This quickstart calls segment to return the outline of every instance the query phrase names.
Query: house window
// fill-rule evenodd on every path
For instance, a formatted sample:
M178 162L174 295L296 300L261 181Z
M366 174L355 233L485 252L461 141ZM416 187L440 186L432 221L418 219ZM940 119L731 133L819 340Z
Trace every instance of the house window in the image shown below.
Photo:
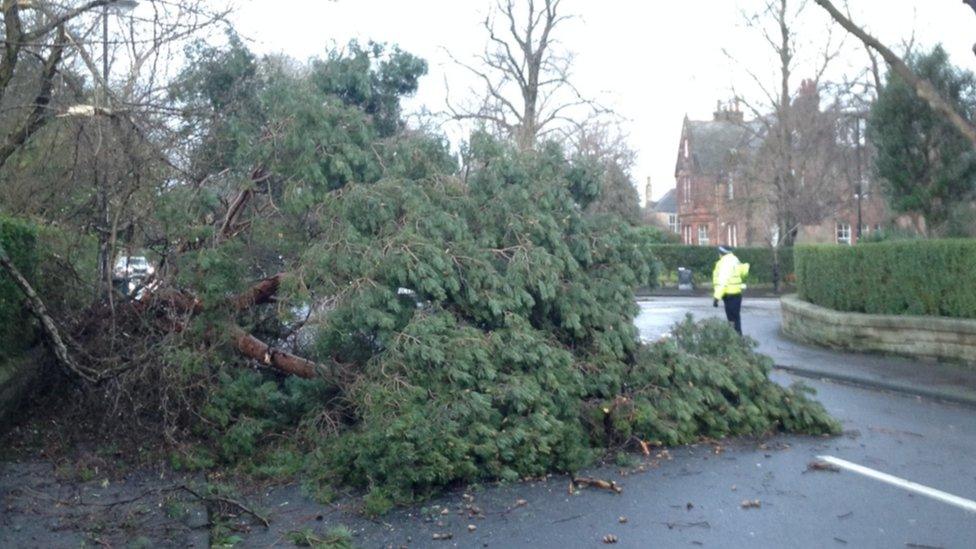
M691 183L690 178L686 176L682 178L683 192L683 203L691 203Z
M677 214L669 214L668 219L668 226L670 231L674 233L680 233L680 225Z
M862 225L861 226L861 235L868 235L870 231L870 229L869 225L864 224Z
M689 156L689 144L687 139L685 139L683 143L683 155L686 160Z
M692 230L691 226L685 226L683 227L684 231L684 244L688 245L692 244L692 234L691 230Z
M880 232L881 230L881 226L880 224L876 224L874 227L874 232Z
M845 224L837 223L837 243L842 244L851 245L851 227L849 224Z
M727 227L727 235L726 241L727 245L734 247L738 247L737 236L737 224L729 224Z
M698 224L698 244L704 246L709 245L708 224Z
M733 174L729 173L727 180L727 200L734 200L734 179Z

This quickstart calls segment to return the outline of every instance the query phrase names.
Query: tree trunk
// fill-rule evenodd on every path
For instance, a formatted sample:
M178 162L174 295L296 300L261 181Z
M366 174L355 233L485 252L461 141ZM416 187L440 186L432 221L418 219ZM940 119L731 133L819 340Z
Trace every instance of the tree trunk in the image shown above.
M25 296L27 300L27 306L30 311L40 322L45 336L58 362L76 375L90 382L96 381L96 377L81 369L71 356L55 323L49 314L43 302L30 284L13 263L2 244L0 244L0 266L11 278Z

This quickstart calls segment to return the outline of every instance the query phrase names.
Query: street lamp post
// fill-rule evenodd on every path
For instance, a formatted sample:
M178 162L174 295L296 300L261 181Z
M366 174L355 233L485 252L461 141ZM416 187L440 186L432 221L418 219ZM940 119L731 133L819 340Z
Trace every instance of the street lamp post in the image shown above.
M95 160L96 171L94 175L97 187L97 199L100 212L99 243L98 265L100 277L105 284L106 295L111 299L111 256L109 232L111 223L108 200L107 173L103 170L99 179L99 164L97 156ZM108 24L110 9L120 11L129 11L138 5L137 0L119 0L102 6L102 32L103 36L102 63L102 106L107 112L110 108L109 68L108 39L109 35ZM96 285L96 296L100 293L98 289L102 284Z

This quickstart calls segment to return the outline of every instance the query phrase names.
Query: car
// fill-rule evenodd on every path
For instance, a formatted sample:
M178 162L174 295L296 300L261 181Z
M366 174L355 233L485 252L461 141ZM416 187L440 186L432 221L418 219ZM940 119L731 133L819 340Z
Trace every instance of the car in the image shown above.
M154 274L154 268L145 256L121 256L116 261L113 271L113 278L118 281L122 281L136 279L141 279Z

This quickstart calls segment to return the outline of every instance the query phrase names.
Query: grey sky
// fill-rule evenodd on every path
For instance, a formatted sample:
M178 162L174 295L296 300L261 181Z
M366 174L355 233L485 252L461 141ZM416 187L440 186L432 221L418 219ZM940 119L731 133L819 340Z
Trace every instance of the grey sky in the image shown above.
M564 10L580 16L564 28L561 38L567 48L576 53L575 82L585 94L599 98L623 116L631 145L640 154L633 175L643 196L645 177L653 177L655 197L674 185L673 168L681 122L686 113L693 118L709 118L717 100L730 98L732 87L758 100L760 95L744 68L775 78L775 63L758 33L744 26L741 11L754 12L763 0L689 0L673 2L630 0L564 0ZM280 52L302 59L322 53L329 44L343 44L353 38L391 42L428 60L431 68L416 97L407 104L411 110L424 106L435 111L444 108L445 78L451 83L452 99L474 83L470 76L452 64L444 48L460 59L469 59L484 47L485 37L480 24L493 0L240 0L234 21L255 50L263 53ZM959 0L848 0L854 17L892 47L910 38L914 27L917 44L927 46L943 42L955 63L976 71L976 59L971 48L976 39L976 15ZM801 53L815 54L830 29L819 7L811 1L802 20ZM867 57L854 38L849 37L837 71L854 72L867 65ZM796 84L811 69L802 65L797 69ZM835 28L834 42L844 37L841 29ZM738 60L730 62L723 47Z

